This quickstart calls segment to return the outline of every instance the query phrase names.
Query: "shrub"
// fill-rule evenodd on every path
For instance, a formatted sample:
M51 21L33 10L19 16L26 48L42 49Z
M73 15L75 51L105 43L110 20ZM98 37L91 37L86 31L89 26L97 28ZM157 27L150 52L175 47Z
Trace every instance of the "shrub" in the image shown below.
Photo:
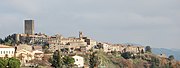
M122 57L126 59L130 59L132 54L129 52L125 52L121 54Z

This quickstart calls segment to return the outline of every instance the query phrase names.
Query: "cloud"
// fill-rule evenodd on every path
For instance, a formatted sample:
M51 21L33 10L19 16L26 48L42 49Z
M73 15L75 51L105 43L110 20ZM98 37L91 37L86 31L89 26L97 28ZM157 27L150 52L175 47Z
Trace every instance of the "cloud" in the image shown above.
M86 35L91 37L96 40L101 41L116 43L127 43L129 42L146 45L150 45L153 47L180 48L178 47L179 43L178 43L180 31L180 6L180 0L153 0L149 1L135 0L131 1L127 0L111 0L113 1L107 0L73 0L69 1L53 0L54 1L46 0L3 0L0 4L0 11L0 37L4 37L7 35L14 33L23 33L23 19L35 19L35 24L36 32L42 32L51 35L61 32L60 33L65 36L77 36L78 31L83 31Z

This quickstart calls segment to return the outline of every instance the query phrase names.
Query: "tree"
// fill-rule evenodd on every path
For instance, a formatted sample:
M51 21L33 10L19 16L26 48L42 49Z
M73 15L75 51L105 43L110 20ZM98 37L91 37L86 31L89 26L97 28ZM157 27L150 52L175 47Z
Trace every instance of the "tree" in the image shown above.
M150 60L151 64L151 68L159 68L160 62L159 58L155 57L151 57L151 62Z
M168 59L170 60L174 60L174 56L172 55L170 55Z
M103 67L107 67L108 68L109 64L112 64L110 63L111 61L107 56L105 52L101 49L98 51L97 52L98 63L98 67L102 68Z
M125 52L121 54L122 57L126 59L130 59L132 54L129 52Z
M89 57L89 68L94 68L98 62L98 57L96 55L97 52L92 52Z
M12 46L10 45L16 44L15 37L14 35L16 35L14 34L12 35L7 35L9 36L5 37L4 42L4 44L8 45Z
M152 53L151 48L150 46L146 46L145 49L146 53Z
M20 68L20 64L21 64L19 60L15 58L9 58L8 60L8 64L9 68Z
M56 50L53 55L52 64L53 67L58 68L63 68L63 60L61 52L58 50Z
M0 40L0 44L4 43L3 39L1 37Z
M15 58L10 58L4 59L0 58L0 68L8 68L6 67L13 68L20 68L20 64L22 64L19 62L21 61Z
M152 62L150 68L160 68L154 63L156 62Z
M4 67L8 64L6 64L4 59L2 58L0 58L0 68L6 68Z
M114 55L116 57L120 57L120 53L117 51L111 51L112 55Z
M66 57L63 57L63 61L66 67L72 67L72 65L73 65L75 61L74 58L68 56L64 56Z
M142 48L141 53L142 54L144 54L144 50Z

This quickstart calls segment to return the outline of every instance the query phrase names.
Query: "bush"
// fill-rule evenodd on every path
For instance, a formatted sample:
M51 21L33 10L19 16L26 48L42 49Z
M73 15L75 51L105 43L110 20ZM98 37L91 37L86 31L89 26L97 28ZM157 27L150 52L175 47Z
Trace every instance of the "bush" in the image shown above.
M125 52L121 54L122 57L126 59L130 59L132 54L129 52Z
M174 56L172 55L170 55L168 59L170 60L174 60Z
M146 53L149 53L147 52L152 53L151 51L151 47L150 46L146 46L145 49Z
M0 68L6 68L8 66L10 68L20 68L20 64L21 64L19 60L15 58L10 58L4 59L0 58Z

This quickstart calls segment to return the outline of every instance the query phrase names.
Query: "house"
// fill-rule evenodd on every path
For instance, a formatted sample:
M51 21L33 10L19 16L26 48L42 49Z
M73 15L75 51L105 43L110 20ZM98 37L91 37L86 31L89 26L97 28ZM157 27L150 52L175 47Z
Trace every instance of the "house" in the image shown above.
M45 54L41 51L36 50L34 51L30 51L23 49L19 50L16 52L16 57L21 61L21 65L24 66L28 66L28 62L29 63L33 60L42 60L42 59L44 55Z
M125 48L125 52L137 53L141 53L142 51L145 52L144 46L137 46L129 45Z
M75 55L74 57L73 55L73 57L75 61L75 63L73 63L79 67L84 67L84 58L80 56Z
M32 51L33 50L31 45L24 44L21 44L16 46L17 47L16 51L22 50L23 49L28 51Z
M63 48L64 45L53 44L49 44L49 51L54 52L57 50L61 50L59 49Z
M32 46L33 51L34 50L37 50L42 51L43 50L41 45L34 45L36 46Z
M37 50L36 50L31 53L34 55L34 59L38 60L42 60L42 59L44 56L44 52Z
M24 49L20 49L22 50L18 50L16 53L16 57L21 61L21 65L26 66L26 64L30 62L30 61L34 59L34 56L32 52Z
M125 47L126 46L124 46L120 44L116 44L104 43L100 43L99 42L98 47L102 48L104 52L112 52L113 51L122 52Z
M14 57L15 48L13 47L0 44L0 57Z

